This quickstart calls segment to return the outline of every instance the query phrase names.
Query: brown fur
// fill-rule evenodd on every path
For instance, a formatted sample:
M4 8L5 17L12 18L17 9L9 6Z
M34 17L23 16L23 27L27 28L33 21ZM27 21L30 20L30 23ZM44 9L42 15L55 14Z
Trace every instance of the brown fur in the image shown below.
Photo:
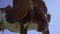
M28 0L13 0L14 2L14 8L13 6L14 10L12 14L8 12L11 12L11 8L12 10L11 6L9 9L9 7L5 10L8 16L6 17L8 20L10 22L16 22L17 21L21 23L21 32L19 33L23 34L27 34L27 29L28 25L25 29L23 25L27 23L28 22L32 21L32 23L34 23L38 24L38 29L39 33L40 31L45 34L49 34L48 24L49 26L48 22L50 21L50 13L48 16L47 12L47 8L43 0L32 0L33 2L34 13L35 13L33 17L31 19L31 13L30 15L31 10L30 12L30 6ZM45 16L46 14L47 18ZM7 17L9 17L11 18L7 18ZM9 20L12 19L12 21ZM47 30L44 29L48 28L47 29Z
M28 0L13 0L14 2L15 14L15 19L19 20L23 18L27 15L30 10L29 9L29 5Z
M44 31L47 28L48 29L48 23L47 23L47 20L49 22L50 21L50 15L47 15L47 8L43 0L33 0L33 8L34 8L34 12L35 12L34 17L31 18L30 14L31 15L30 12L29 12L30 10L29 10L29 4L28 4L29 2L27 2L28 0L24 0L20 2L20 0L18 0L16 1L15 5L14 5L16 9L16 11L15 11L15 17L17 19L17 21L20 21L21 22L21 24L23 24L29 21L32 21L33 23L37 23L38 24L38 31L42 31L42 33L49 34L49 30L48 31ZM21 34L28 34L26 33L27 30L26 31L24 31L25 29L23 29L21 30ZM47 18L45 17L45 14L47 15ZM20 19L22 19L21 21ZM18 6L16 7L16 6ZM26 8L24 9L24 8ZM26 11L24 12L24 11ZM24 26L22 28L23 28ZM23 3L22 2L23 2ZM25 3L24 2L25 2ZM26 7L25 7L26 6ZM20 8L21 7L21 8ZM25 33L24 33L25 32Z

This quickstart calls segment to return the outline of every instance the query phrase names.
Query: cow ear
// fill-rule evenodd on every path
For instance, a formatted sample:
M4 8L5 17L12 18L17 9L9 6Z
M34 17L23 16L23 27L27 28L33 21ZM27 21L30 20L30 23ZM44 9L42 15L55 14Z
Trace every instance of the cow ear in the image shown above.
M48 22L50 22L51 16L50 14L47 14Z

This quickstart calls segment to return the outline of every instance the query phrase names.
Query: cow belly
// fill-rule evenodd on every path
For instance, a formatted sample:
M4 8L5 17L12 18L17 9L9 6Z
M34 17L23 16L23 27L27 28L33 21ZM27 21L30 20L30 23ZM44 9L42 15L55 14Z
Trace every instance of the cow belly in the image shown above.
M12 32L20 32L20 24L19 23L11 24L9 22L7 27L5 24L6 29L7 29ZM37 30L37 27L38 25L34 23L30 23L32 24L29 24L27 32L28 31L33 30Z
M28 31L31 30L38 30L37 26L39 25L35 23L31 23L30 25L29 23L28 30Z

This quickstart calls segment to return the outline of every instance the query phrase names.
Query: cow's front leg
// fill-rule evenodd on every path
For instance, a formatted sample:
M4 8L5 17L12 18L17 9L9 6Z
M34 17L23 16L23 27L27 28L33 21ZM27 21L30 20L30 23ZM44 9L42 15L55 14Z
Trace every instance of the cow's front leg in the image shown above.
M28 24L25 24L21 23L20 26L21 24L20 29L20 34L27 34L27 32Z
M22 22L20 25L20 34L26 34L24 30L24 24Z
M43 32L42 30L42 34L49 34L49 29L47 27Z

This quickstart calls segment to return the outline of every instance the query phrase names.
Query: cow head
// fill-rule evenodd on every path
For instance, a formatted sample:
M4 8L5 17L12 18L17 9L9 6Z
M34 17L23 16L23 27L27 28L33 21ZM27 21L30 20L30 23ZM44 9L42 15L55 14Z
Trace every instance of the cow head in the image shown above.
M6 7L4 11L6 14L5 19L6 17L6 20L10 23L15 23L13 16L14 16L13 13L14 15L13 7L11 7L10 5Z

